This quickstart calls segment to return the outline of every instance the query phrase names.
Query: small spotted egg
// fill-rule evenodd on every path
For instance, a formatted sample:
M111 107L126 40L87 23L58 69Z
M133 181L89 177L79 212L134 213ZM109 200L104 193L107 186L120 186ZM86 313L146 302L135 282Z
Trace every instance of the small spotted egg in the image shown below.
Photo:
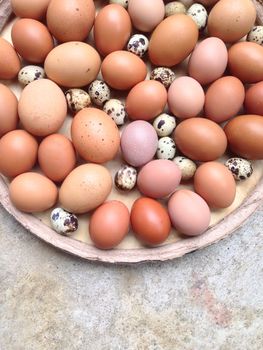
M254 26L250 32L249 32L247 37L247 41L252 42L254 42L260 45L263 45L263 26Z
M160 82L168 89L175 79L176 77L175 73L169 68L163 67L157 67L151 72L150 77L151 80L155 80Z
M174 130L176 126L176 122L175 117L165 113L163 113L154 119L153 126L156 131L157 135L160 137L168 136L171 135Z
M177 156L179 157L175 157L173 160L180 169L181 171L182 177L182 181L187 181L191 179L194 175L196 171L197 167L195 163L192 160L182 156Z
M55 208L51 213L50 218L53 229L60 234L68 236L73 232L77 230L78 228L78 218L73 214L61 208Z
M124 125L127 117L127 115L124 104L119 100L117 99L111 99L105 103L103 109L113 120L116 124L118 126Z
M99 80L96 80L92 82L89 87L88 92L93 103L99 106L101 106L107 101L110 99L110 90L107 84L103 81Z
M207 11L203 5L196 3L195 3L188 9L187 14L189 16L194 20L197 25L199 30L203 30L206 27L207 23L208 15Z
M135 186L137 181L137 170L131 166L125 165L122 167L116 172L114 182L115 180L115 186L119 189L123 191L128 191L132 190Z
M164 159L171 160L175 157L176 149L175 143L172 138L168 137L161 137L158 142L158 146L156 155L158 159Z
M148 39L145 35L139 34L135 34L130 38L128 43L127 46L127 50L130 52L135 54L140 57L144 57L142 56L147 52L149 44L149 40Z
M39 66L31 65L29 65L24 67L19 71L18 76L18 81L23 85L27 85L32 82L36 80L43 79L45 76L45 72L43 68Z
M124 7L124 8L128 8L128 1L130 0L110 0L110 2L108 3L113 4L118 4Z
M248 178L252 175L253 171L252 163L249 161L245 159L241 158L229 158L225 163L225 164L227 167L232 173L235 179L239 181L240 180L244 180Z
M178 13L186 13L186 9L185 5L181 2L177 1L173 1L165 5L165 17L168 17Z
M69 109L73 112L77 112L86 107L90 106L91 102L91 100L89 94L85 91L81 89L70 89L66 91L65 94Z

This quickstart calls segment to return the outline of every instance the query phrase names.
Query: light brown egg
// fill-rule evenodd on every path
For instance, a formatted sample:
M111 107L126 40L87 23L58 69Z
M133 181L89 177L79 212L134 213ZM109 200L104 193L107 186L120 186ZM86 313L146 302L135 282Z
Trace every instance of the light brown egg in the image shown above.
M40 22L33 19L24 18L16 21L12 28L11 35L13 44L17 52L26 60L33 63L43 63L48 53L52 50L54 46L53 39L46 26Z
M45 211L55 205L57 198L58 192L57 188L53 182L46 177L40 174L32 172L28 172L17 176L11 183L9 187L9 191L10 199L16 208L24 212L32 213Z
M251 0L221 0L215 4L210 13L208 19L208 31L210 36L214 36L219 38L226 42L232 43L238 41L250 31L254 24L256 19L256 10L254 5Z
M64 95L61 89L53 82L47 79L41 79L32 82L24 88L21 94L18 107L19 118L25 129L34 135L39 136L45 136L56 132L62 125L66 117L67 111L67 103Z
M61 134L52 134L43 139L39 146L38 153L38 161L41 169L45 175L53 181L58 182L63 181L68 174L74 169L76 162L76 154L72 142L68 138Z
M126 10L121 6L117 4L111 4L106 6L101 9L96 17L94 25L94 33L95 45L98 51L104 56L105 56L114 51L122 50L128 41L131 34L132 28L131 20Z
M241 108L243 104L245 96L245 91L244 87L242 83L238 78L231 76L226 76L217 80L211 84L206 93L205 102L205 113L208 118L218 123L224 122L237 114Z
M77 167L68 175L62 184L59 193L59 200L63 208L71 212L78 214L89 212L89 211L94 209L103 203L106 199L111 191L112 185L112 179L110 173L104 166L95 164L85 164Z
M47 12L47 25L50 31L57 40L61 42L78 41L83 41L88 35L93 25L95 17L95 6L93 0L73 0L67 1L55 0L51 0Z
M99 55L93 47L83 42L74 41L62 44L56 47L50 52L45 61L44 67L46 73L49 78L58 84L65 87L76 87L78 88L87 85L95 79L100 70L101 60Z
M14 79L17 75L21 67L21 63L19 58L13 46L7 41L4 38L0 38L0 79L8 80L9 79Z
M18 106L18 101L14 93L6 86L2 84L0 84L0 137L1 137L6 133L12 130L16 129L18 121L18 114L17 110Z
M195 192L201 196L208 204L210 207L221 208L225 208L231 205L235 198L236 190L236 186L234 178L231 172L225 165L218 162L208 162L199 166L195 174L194 179L194 186Z
M153 32L150 41L148 50L150 61L157 66L163 66L170 67L183 61L193 50L197 42L199 33L196 23L188 16L184 14L176 14L167 18L160 23Z
M147 69L145 63L139 57L132 53L125 51L115 51L105 57L104 61L102 63L101 70L103 77L107 84L114 88L118 90L126 90L130 89L138 83L142 81L146 78L147 73Z
M218 158L223 155L226 149L227 145L227 141L226 136L223 130L219 125L212 121L207 119L198 117L184 120L177 126L173 135L174 140L177 146L183 154L193 160L204 161L209 161L214 160Z
M254 114L263 116L263 81L260 82L251 86L246 92L245 102L245 106L247 114Z
M34 166L36 162L37 158L38 143L34 137L27 132L23 130L13 130L4 135L0 140L0 172L4 175L8 177L14 177L20 174L31 170Z
M39 20L43 18L45 16L47 8L50 2L50 0L37 0L39 1L33 0L11 0L12 9L16 16L18 17L25 18L29 18Z
M228 56L228 66L231 74L235 76L245 83L255 83L263 80L263 46L258 45L257 43L249 42L240 42L235 44L229 49Z
M71 134L73 143L80 156L87 161L98 163L103 163L113 159L118 151L120 144L120 137L118 128L114 121L103 111L95 108L84 108L75 115L71 127Z
M160 82L153 80L147 80L139 83L132 88L129 93L126 99L126 110L128 114L130 119L135 120L150 120L162 113L167 101L167 92L164 86Z

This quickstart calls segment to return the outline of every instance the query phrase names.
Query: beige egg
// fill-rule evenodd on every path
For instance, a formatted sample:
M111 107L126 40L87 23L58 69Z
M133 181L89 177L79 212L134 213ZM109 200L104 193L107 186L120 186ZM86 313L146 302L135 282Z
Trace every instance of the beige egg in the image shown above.
M30 18L39 20L39 19L43 18L46 13L47 8L49 3L50 3L50 0L22 0L24 1L18 0L11 0L11 3L13 11L16 15L17 17L26 18Z
M95 164L83 164L74 169L66 178L62 184L59 193L59 200L63 208L71 212L78 214L89 212L89 211L94 209L103 203L106 199L111 191L112 185L112 179L110 173L104 166Z
M53 82L47 79L42 79L34 81L25 87L21 94L18 107L19 118L25 129L35 136L45 136L56 132L62 125L66 117L67 111L67 103L64 95L61 89Z
M9 79L14 79L17 75L21 67L21 63L19 58L13 46L7 41L4 38L0 38L0 79L8 80Z
M11 89L10 89L6 86L2 84L0 84L0 137L1 137L6 133L12 130L16 129L17 124L18 120L18 114L17 110L18 106L18 101Z

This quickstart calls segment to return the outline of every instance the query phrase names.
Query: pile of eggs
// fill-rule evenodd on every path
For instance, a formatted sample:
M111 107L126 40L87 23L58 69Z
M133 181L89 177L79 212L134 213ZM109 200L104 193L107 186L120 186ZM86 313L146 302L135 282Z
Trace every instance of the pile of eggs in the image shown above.
M131 229L138 239L147 246L158 245L166 240L173 227L183 235L190 236L201 235L209 227L212 209L229 207L236 198L236 181L245 180L253 174L252 160L263 159L263 27L255 26L256 10L251 0L201 0L197 3L187 0L169 2L160 0L115 0L100 2L100 8L96 15L95 0L72 0L68 2L57 0L11 0L13 11L18 18L13 25L11 33L12 44L0 37L0 80L18 80L23 87L19 101L7 85L0 84L0 172L10 180L9 192L12 203L22 212L35 213L51 210L51 225L59 234L70 235L78 229L78 214L88 214L90 218L87 232L97 248L110 249L118 245ZM107 200L114 185L118 191L128 194L137 187L142 196L134 201L130 211L120 200ZM116 160L121 153L122 160L113 180L106 163ZM70 139L62 133L68 110L72 117ZM221 157L229 158L224 164Z

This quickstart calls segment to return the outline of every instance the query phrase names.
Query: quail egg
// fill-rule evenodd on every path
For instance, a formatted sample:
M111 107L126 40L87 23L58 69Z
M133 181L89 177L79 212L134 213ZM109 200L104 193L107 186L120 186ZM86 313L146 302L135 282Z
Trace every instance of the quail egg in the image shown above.
M128 1L130 0L110 0L110 2L108 3L112 4L116 4L120 5L125 8L128 8Z
M90 106L91 102L91 100L89 94L85 91L81 89L79 89L73 88L75 89L70 89L65 92L65 94L69 109L73 112L75 113L86 107Z
M137 181L137 170L134 168L130 166L126 165L124 165L116 172L114 182L115 180L115 186L119 189L124 191L128 191L132 190L135 186Z
M249 32L247 37L247 41L252 42L254 42L260 45L263 45L263 26L254 26L250 32Z
M168 17L175 14L180 13L186 13L186 8L184 4L182 2L178 1L172 1L174 2L169 2L169 3L165 5L165 17Z
M55 208L51 213L50 218L53 229L60 234L68 236L73 232L75 232L78 228L78 220L77 216L61 208Z
M195 3L188 9L187 14L187 15L191 17L197 25L199 30L201 31L202 30L206 27L208 18L208 14L207 11L203 5L196 3Z
M168 89L175 79L176 77L175 73L169 68L165 67L157 67L151 72L150 77L151 80L155 80L160 82Z
M182 156L178 156L173 159L173 160L180 169L181 171L182 177L182 181L187 181L191 179L194 175L196 171L197 167L195 163L192 160Z
M108 86L104 81L100 80L96 80L92 82L89 87L88 92L93 103L99 106L101 106L107 101L110 99L110 90Z
M161 137L158 142L158 146L156 155L158 159L164 159L171 160L175 157L176 149L175 143L173 139L169 137Z
M106 112L113 120L116 124L118 126L124 125L125 121L126 121L127 115L124 104L119 100L117 99L111 99L105 103L103 107L104 112Z
M235 158L231 158L226 161L225 164L227 167L232 173L235 179L239 181L240 180L244 180L248 178L252 175L253 171L253 167L251 162L245 159L241 158L233 157Z
M19 71L18 76L18 81L23 85L27 85L32 82L39 79L43 79L45 76L45 72L43 68L39 66L33 65L29 65L24 67Z
M139 34L135 34L130 38L128 43L127 45L127 49L128 51L133 53L140 57L144 57L142 56L147 52L149 44L149 40L148 39L145 35Z
M153 124L154 129L155 129L158 136L161 137L167 136L171 135L174 130L176 126L176 122L175 117L165 113L163 113L154 119Z

